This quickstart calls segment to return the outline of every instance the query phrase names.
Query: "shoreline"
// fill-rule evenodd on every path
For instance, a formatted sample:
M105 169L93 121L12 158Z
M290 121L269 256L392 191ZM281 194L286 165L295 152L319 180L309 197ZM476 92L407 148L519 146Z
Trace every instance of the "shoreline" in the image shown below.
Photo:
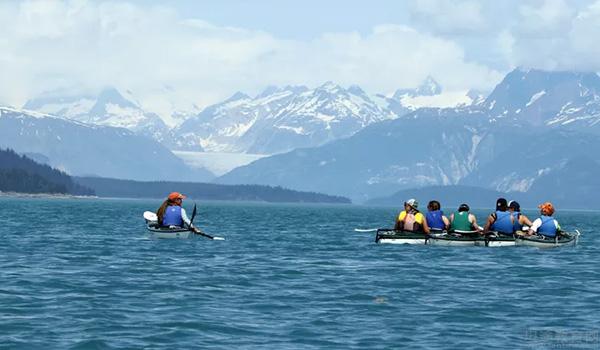
M60 193L37 193L15 192L6 192L0 191L0 197L5 197L28 198L43 198L66 199L98 199L101 197L96 196L76 195Z
M4 192L0 191L0 198L20 198L43 199L86 199L109 200L141 201L152 200L162 201L165 198L137 197L112 197L92 196L46 193L33 193L11 192ZM305 204L326 205L330 205L353 206L353 203L342 203L320 202L276 202L247 200L239 200L225 199L221 200L217 199L206 199L198 198L197 201L223 203L239 203L262 204Z

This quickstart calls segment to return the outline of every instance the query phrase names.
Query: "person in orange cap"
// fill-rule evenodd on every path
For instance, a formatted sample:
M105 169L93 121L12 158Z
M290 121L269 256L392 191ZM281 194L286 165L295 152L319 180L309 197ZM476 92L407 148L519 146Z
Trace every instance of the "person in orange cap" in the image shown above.
M546 202L540 205L539 205L541 216L535 220L532 224L528 233L531 235L537 233L537 234L549 237L555 237L561 229L559 223L552 216L555 211L554 207L551 202Z
M181 227L194 228L190 221L187 215L185 210L182 206L182 200L186 198L186 196L178 192L171 192L168 196L157 211L158 222L159 222L161 226L174 226Z

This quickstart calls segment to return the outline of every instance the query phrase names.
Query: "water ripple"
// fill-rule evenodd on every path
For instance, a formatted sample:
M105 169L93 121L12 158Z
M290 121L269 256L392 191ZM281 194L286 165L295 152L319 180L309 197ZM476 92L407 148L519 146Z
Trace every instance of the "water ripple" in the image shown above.
M372 234L353 232L354 227L390 226L396 213L393 209L335 206L200 203L197 223L208 233L227 237L227 241L212 241L201 238L185 240L157 240L145 235L140 214L159 205L158 201L1 199L4 224L0 228L0 348L116 349L123 348L311 349L386 348L451 348L598 347L600 272L595 266L599 258L598 239L594 229L600 222L598 213L568 212L558 214L564 228L579 227L583 234L578 247L547 250L528 248L507 248L503 249L376 245ZM579 332L593 336L583 343L577 338L539 337L544 334L564 334Z

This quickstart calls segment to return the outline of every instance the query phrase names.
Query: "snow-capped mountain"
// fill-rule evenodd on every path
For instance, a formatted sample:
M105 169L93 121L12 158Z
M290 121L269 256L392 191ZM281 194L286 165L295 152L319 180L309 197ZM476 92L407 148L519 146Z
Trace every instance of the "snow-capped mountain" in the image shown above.
M268 184L348 196L357 201L393 193L399 190L425 186L457 184L483 187L504 192L526 192L539 187L538 182L560 172L566 173L565 165L572 164L572 159L587 155L593 162L600 162L600 156L590 150L600 150L600 139L590 132L596 124L599 78L595 73L549 72L517 69L509 74L484 102L452 108L422 108L402 117L369 125L349 138L335 141L320 147L298 150L261 159L244 167L236 169L219 178L218 182ZM558 124L555 120L566 116L571 118Z
M421 85L414 89L399 89L393 94L392 98L398 100L406 97L427 96L431 96L438 95L442 93L442 86L430 76L426 76L428 77L421 83Z
M114 88L106 88L97 95L71 95L58 92L52 92L28 101L23 108L29 110L45 113L89 124L125 128L142 135L149 136L160 142L169 136L170 129L157 114L145 111L135 100L131 92L127 91L124 95Z
M471 91L459 91L445 92L440 84L429 75L417 88L411 89L397 89L390 97L382 94L376 94L373 98L382 108L389 109L398 117L411 113L420 108L439 108L465 106L481 103L483 97Z
M522 69L518 68L508 74L489 96L482 105L489 110L490 116L495 119L505 119L509 118L527 122L535 126L565 126L586 129L597 125L600 120L600 78L595 72L550 72L532 69Z
M141 136L123 128L93 125L51 115L5 107L0 107L0 148L10 148L21 154L34 154L45 162L72 175L93 175L126 179L149 180L183 180L206 181L213 177L210 172L200 169L191 169L165 147L150 138Z
M253 98L241 93L237 93L226 101L207 108L195 118L190 118L174 131L177 142L174 147L181 150L197 150L198 145L209 151L269 154L280 153L301 147L314 147L336 139L350 136L370 124L382 120L394 118L394 114L374 103L364 91L356 86L345 89L330 81L312 90L302 86L290 86L282 88L270 87Z

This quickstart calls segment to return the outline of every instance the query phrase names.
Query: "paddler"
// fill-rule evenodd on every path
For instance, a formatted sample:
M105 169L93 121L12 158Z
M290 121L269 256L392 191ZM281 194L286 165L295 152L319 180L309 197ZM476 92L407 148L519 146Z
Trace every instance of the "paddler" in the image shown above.
M429 202L427 207L428 211L425 215L426 223L430 230L437 231L444 231L448 229L450 224L449 219L446 217L441 209L441 205L439 201L433 200Z
M182 206L182 201L187 197L179 192L171 192L157 211L158 222L159 222L161 226L170 227L177 227L194 228L189 219L184 208Z
M450 215L450 231L462 233L479 231L479 227L477 224L476 218L474 214L470 213L470 207L465 202L459 206L457 211L451 214Z
M418 209L418 203L416 199L408 199L404 204L404 210L400 212L397 218L394 230L399 231L421 232L428 234L430 231L424 216Z
M561 229L559 223L553 217L555 210L551 202L546 202L538 206L541 216L535 220L533 222L529 230L529 235L537 234L542 235L548 237L555 237L559 233Z
M484 228L484 232L494 231L500 234L512 236L514 233L514 220L512 215L508 210L508 204L506 198L498 198L496 204L496 210L489 215L488 219Z
M514 232L518 232L523 230L523 226L531 227L532 224L529 218L520 212L520 204L512 199L508 204L508 209L513 217L514 225Z

